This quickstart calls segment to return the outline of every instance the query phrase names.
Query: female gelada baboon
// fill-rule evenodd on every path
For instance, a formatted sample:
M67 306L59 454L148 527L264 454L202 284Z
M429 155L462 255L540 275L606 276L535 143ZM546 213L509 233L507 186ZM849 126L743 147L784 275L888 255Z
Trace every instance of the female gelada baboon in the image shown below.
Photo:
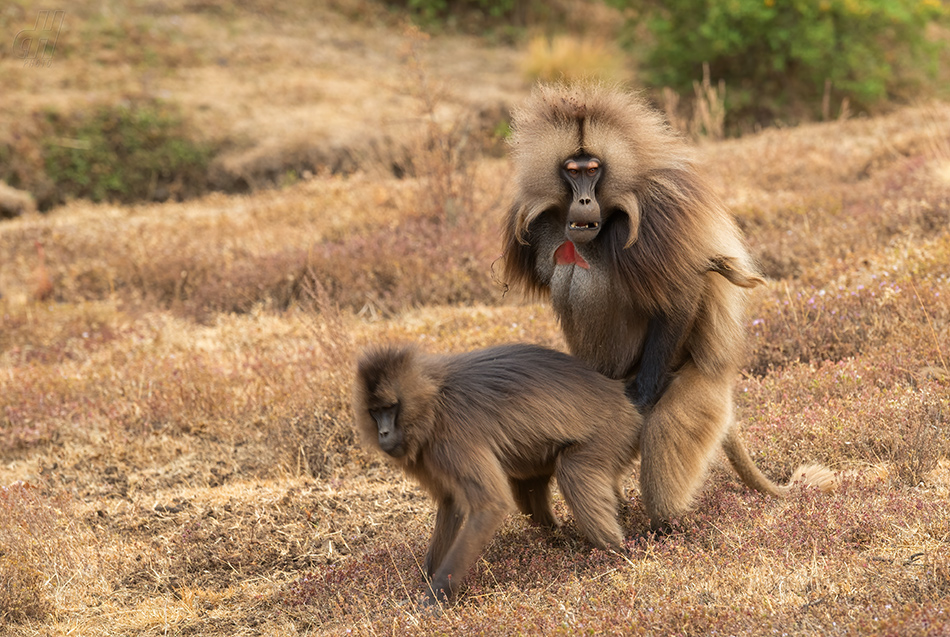
M517 194L504 223L504 263L507 280L532 295L549 296L571 352L605 375L626 382L627 394L645 415L641 438L641 491L650 520L658 528L687 509L716 448L722 445L730 462L747 486L780 497L789 487L775 485L755 467L734 427L732 392L744 350L744 316L749 289L764 281L758 276L735 223L696 170L691 150L640 98L615 88L583 84L540 87L514 115L512 144ZM813 465L797 470L794 477L824 488L832 485L833 473Z
M428 604L453 598L463 577L506 516L512 501L539 526L557 526L549 498L550 479L556 476L560 491L573 513L577 527L596 547L622 549L623 535L616 516L622 481L637 453L641 416L625 397L623 382L609 380L568 354L532 345L507 345L454 356L429 356L410 347L383 347L366 352L358 365L354 394L355 424L366 445L382 452L428 491L438 505L435 526L425 559L425 570L431 584L424 601Z

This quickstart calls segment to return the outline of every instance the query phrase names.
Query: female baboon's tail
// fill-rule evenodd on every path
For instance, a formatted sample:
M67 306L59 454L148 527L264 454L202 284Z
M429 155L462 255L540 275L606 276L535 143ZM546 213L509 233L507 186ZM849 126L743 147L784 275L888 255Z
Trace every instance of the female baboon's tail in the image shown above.
M817 488L824 492L832 491L836 485L836 474L826 467L816 464L801 465L794 471L788 485L779 485L773 482L759 470L752 460L735 427L729 430L722 444L723 449L730 463L741 479L746 485L760 492L777 497L785 497L794 485L805 485Z

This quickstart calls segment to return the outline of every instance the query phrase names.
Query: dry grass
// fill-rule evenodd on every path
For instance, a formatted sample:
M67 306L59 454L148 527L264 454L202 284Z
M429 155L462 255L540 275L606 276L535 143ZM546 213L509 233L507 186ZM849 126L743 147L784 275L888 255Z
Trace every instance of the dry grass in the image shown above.
M7 49L0 50L0 78L6 99L0 102L0 178L34 193L39 201L57 200L50 193L57 187L45 173L42 144L50 112L68 119L100 105L114 106L125 101L165 101L184 112L191 137L219 149L208 170L207 188L233 193L284 185L321 171L348 173L361 170L384 176L402 172L418 135L421 116L401 52L407 40L401 18L371 0L339 0L333 3L289 2L242 3L239 8L223 2L190 3L175 1L141 7L113 0L104 3L82 0L71 4L48 67L28 68ZM518 51L459 36L433 38L418 55L442 77L464 78L441 103L440 116L445 122L464 117L479 135L487 135L504 122L504 106L529 88L516 75ZM34 25L36 10L16 4L0 13L4 33L15 34Z
M380 340L415 341L434 351L460 351L514 340L564 347L550 308L505 297L491 270L500 250L498 227L509 181L506 160L459 152L458 124L480 109L464 95L519 89L517 67L461 37L427 42L424 78L447 87L439 101L423 108L404 86L405 102L354 90L334 116L377 129L382 108L411 108L406 128L418 139L449 142L447 156L430 142L417 147L426 167L401 179L366 170L343 177L321 171L241 196L209 195L183 203L114 205L78 202L0 223L0 632L6 635L523 634L946 635L950 627L950 106L938 103L901 109L886 117L807 126L703 145L714 181L741 221L771 279L751 308L748 365L735 393L740 420L756 460L769 474L782 479L803 459L829 463L848 476L836 494L798 493L784 502L750 493L724 466L715 465L694 509L664 538L649 535L634 473L621 514L630 557L594 551L577 535L562 499L555 502L566 526L548 535L512 515L476 565L457 606L434 619L412 606L434 508L415 486L356 446L348 406L353 361L361 347ZM248 14L214 3L153 16L116 9L117 20L160 55L164 71L149 81L174 89L211 134L239 128L268 139L251 146L270 158L324 124L313 91L357 84L351 65L380 59L380 87L410 77L405 60L395 61L404 32L354 0L311 16L294 5L254 5ZM17 96L35 90L69 103L82 89L84 61L66 53L49 75L26 79L0 58L0 73ZM101 92L122 91L148 60L103 67ZM303 69L333 32L336 60ZM90 53L94 60L133 54L102 47ZM71 33L62 50L80 50L81 34ZM253 10L276 16L277 27L261 23ZM167 26L178 14L184 39ZM78 25L97 18L77 11Z
M703 64L703 81L693 81L694 97L690 102L691 113L687 116L681 106L679 95L667 86L660 92L663 109L668 121L673 128L697 140L708 140L719 141L725 137L726 87L722 79L713 86L708 64Z
M624 59L613 40L600 37L587 37L581 38L567 33L550 37L536 36L530 40L526 53L521 63L522 71L530 80L547 82L560 81L572 81L596 79L611 82L629 80L629 71L624 68Z

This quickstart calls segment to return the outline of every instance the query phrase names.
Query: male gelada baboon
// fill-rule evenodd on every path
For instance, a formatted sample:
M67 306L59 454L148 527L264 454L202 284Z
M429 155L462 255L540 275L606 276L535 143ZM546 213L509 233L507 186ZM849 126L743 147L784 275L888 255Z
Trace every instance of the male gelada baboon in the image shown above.
M616 516L622 481L637 453L641 416L625 397L623 383L607 379L580 361L564 353L532 345L506 345L453 356L429 356L411 347L385 347L368 351L359 362L354 394L355 424L366 445L386 452L393 462L423 485L438 504L435 526L425 559L425 570L431 584L424 601L428 604L453 598L463 577L504 519L512 501L538 524L549 528L557 525L549 500L550 479L554 476L581 532L597 547L622 549L623 536Z
M761 283L735 223L696 170L690 149L642 100L622 90L593 84L542 86L514 113L512 143L517 193L504 224L504 263L507 280L530 294L549 296L571 352L608 377L625 381L627 394L645 416L641 437L641 491L650 521L659 528L688 508L713 453L721 443L730 462L747 486L780 497L789 487L775 485L755 467L734 427L732 392L744 350L744 315L749 289ZM814 466L797 469L795 477L824 488L832 485L833 473Z

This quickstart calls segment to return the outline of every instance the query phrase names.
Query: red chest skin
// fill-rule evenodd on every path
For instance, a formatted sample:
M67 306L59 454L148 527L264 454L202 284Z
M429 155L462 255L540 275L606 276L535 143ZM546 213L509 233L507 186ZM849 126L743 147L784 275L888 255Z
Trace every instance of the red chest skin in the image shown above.
M554 256L556 265L576 265L585 269L589 269L589 265L586 261L576 250L574 244L570 241L565 241L555 252Z

